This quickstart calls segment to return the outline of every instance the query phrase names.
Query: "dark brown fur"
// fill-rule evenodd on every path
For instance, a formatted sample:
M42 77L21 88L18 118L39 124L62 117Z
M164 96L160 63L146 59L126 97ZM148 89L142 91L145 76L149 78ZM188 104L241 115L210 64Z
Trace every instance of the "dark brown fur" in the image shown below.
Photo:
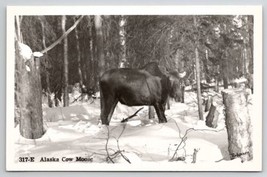
M132 69L128 68L112 69L104 73L100 79L101 108L101 118L102 124L109 125L111 118L118 101L123 104L130 106L150 105L154 106L160 122L161 123L167 122L164 112L167 99L170 94L171 89L171 85L170 81L168 77L161 73L156 63L150 63L141 69Z

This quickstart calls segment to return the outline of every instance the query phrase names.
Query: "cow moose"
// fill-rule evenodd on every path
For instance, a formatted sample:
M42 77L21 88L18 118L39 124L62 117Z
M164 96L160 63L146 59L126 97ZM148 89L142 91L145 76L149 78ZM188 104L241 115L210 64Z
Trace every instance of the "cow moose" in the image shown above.
M160 123L164 123L168 121L167 120L164 113L167 100L168 96L174 96L175 94L173 89L171 89L171 82L169 78L161 72L159 68L157 63L153 62L149 63L142 68L138 69L125 68L113 69L106 71L101 77L99 82L101 99L101 115L100 115L102 124L109 125L112 116L118 101L123 104L130 106L152 105L155 109Z

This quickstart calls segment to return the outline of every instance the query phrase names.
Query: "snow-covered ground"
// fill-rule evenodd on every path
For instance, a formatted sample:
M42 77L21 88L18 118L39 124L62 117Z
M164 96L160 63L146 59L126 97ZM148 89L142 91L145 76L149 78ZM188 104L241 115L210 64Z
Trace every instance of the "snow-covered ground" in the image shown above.
M44 124L46 132L42 138L35 140L28 140L19 135L18 125L16 128L15 147L15 160L17 163L20 157L35 157L35 162L40 162L43 157L57 157L61 163L63 157L69 158L69 163L112 163L129 163L133 164L143 162L141 163L160 162L191 164L195 155L195 164L206 163L225 163L231 164L229 159L228 152L227 132L225 126L222 101L219 95L214 99L217 106L218 124L217 128L210 128L205 125L205 120L201 121L198 117L196 95L192 92L185 92L185 103L181 103L171 102L171 106L170 110L166 110L167 123L159 124L157 118L150 120L148 118L148 107L146 106L133 118L126 123L120 123L120 121L136 112L141 107L128 107L118 103L109 127L99 124L100 112L100 106L99 99L83 102L74 102L68 107L59 107L49 108L44 106L43 110L44 120ZM76 161L78 157L82 157L84 161ZM204 118L206 117L208 113L204 113ZM235 161L240 164L240 159Z

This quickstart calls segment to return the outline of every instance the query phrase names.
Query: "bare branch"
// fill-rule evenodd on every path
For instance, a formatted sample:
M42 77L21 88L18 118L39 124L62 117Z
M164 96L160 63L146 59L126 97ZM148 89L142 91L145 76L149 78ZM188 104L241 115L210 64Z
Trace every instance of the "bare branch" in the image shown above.
M106 151L107 155L107 161L109 161L110 160L113 164L114 162L110 156L109 153L108 148L108 144L110 135L109 128L110 127L106 126L107 130L107 137L106 141L107 139L105 146Z
M175 151L175 152L170 160L171 161L173 161L177 153L177 152L179 149L182 143L186 141L187 139L187 135L189 132L194 130L195 132L195 129L194 128L190 128L188 129L187 129L185 133L177 147Z
M131 164L130 160L121 152L125 152L124 151L120 149L119 143L119 139L122 135L126 127L126 123L123 127L123 128L120 134L117 138L112 136L115 140L116 138L117 146L118 150L116 151L113 149L108 148L109 137L110 139L111 135L110 137L110 131L108 125L107 128L108 131L106 132L108 133L107 135L107 139L106 143L105 148L107 155L107 161L112 161L110 162L115 163L113 159L114 159L119 155L121 155L125 160L126 161ZM114 153L113 154L109 154L109 149L114 151Z
M128 120L138 115L136 114L144 108L143 106L142 108L138 109L134 114L122 120L121 123L127 122Z
M126 123L123 127L123 129L118 138L116 139L117 143L117 147L119 151L118 151L123 158L130 164L131 164L130 160L124 155L120 149L119 143L119 139L123 133L126 127Z
M45 53L52 49L53 48L58 44L65 38L66 38L69 33L74 30L77 25L78 25L81 20L82 20L83 16L82 16L73 24L74 25L70 27L61 37L48 47L41 51L41 53Z

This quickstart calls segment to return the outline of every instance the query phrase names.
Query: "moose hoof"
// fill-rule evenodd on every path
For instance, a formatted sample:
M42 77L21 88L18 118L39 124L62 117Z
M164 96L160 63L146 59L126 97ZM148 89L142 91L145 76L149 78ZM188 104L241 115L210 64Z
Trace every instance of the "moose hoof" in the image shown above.
M159 120L159 123L166 123L168 121L166 120Z

